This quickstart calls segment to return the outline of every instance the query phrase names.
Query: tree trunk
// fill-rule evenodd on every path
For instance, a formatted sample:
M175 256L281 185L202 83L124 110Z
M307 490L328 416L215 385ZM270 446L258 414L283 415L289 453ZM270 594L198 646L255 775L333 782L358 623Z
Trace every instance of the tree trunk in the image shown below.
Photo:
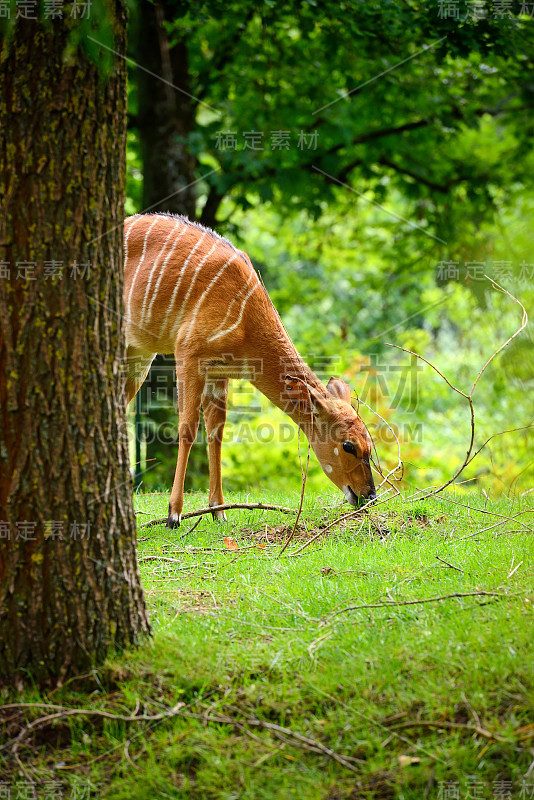
M0 220L0 424L0 677L20 684L28 677L44 685L57 684L104 659L110 647L129 646L150 630L138 573L122 381L125 352L122 304L126 102L125 43L126 17L124 0L116 0L105 8L113 20L115 60L107 77L80 51L65 61L64 54L72 19L55 19L46 27L36 20L18 19L11 42L3 44L0 66L0 193L3 197Z

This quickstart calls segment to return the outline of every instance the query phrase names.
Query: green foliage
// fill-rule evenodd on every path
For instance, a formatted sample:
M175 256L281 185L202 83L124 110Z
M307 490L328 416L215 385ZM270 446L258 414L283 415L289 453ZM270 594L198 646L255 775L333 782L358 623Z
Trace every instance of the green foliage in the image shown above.
M317 172L318 168L381 203L398 191L412 206L410 217L444 241L458 237L458 222L468 214L485 220L494 210L491 198L497 189L506 195L523 172L522 156L531 150L532 55L534 39L532 21L515 13L499 18L488 5L486 20L474 19L465 3L459 20L439 14L443 5L433 0L416 5L403 2L308 3L194 2L175 5L167 27L172 41L187 40L193 96L198 99L196 125L190 139L190 151L218 166L219 172L207 181L244 211L254 204L275 200L287 212L304 209L318 219L327 205L337 205L338 184ZM258 148L245 148L243 133L253 131L263 133ZM236 132L238 148L218 147L223 131ZM277 147L270 135L278 130L290 133L291 146ZM316 148L295 146L301 133L318 135Z

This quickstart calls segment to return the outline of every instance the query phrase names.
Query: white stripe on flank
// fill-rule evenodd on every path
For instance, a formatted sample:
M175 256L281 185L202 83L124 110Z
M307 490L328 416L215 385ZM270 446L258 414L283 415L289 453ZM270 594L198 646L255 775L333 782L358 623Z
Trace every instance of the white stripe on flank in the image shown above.
M164 335L170 315L184 275L192 256L201 244L208 232L209 231L204 231L202 235L192 249L182 266L179 278L176 284L163 321L160 331L160 336Z
M234 304L237 304L241 295L245 292L253 276L253 273L250 273L246 281L240 288L232 299L227 309L225 316L221 322L216 327L214 332L217 333L223 329L225 325L231 314Z
M150 321L152 308L158 293L160 283L170 258L182 236L186 233L189 228L186 222L183 229L175 239L162 265L150 303L147 312L144 324L148 325Z
M235 251L232 255L219 270L205 290L201 295L193 311L190 323L182 344L188 343L187 342L191 333L201 306L206 297L225 270L235 258L237 254Z
M184 311L187 311L187 303L199 272L202 267L216 248L219 243L217 240L206 255L201 260L195 269L192 279L185 297L182 303L177 322L174 327L171 334L174 342L177 335L183 317Z
M211 255L217 246L218 242L215 243L210 250L201 260L197 266L194 273L187 292L181 307L179 315L179 324L181 319L189 297L192 290L197 277L200 270L204 264Z
M150 272L146 287L140 319L140 325L144 327L145 323L144 317L146 313L148 300L153 276L170 238L182 222L178 220L169 232L158 255L154 261L154 264Z
M127 231L125 236L124 245L125 258L124 259L124 268L125 270L128 259L128 239L132 230L135 225L141 218L141 216L136 217L138 218L134 217L129 219L125 221L125 225L128 222L132 222Z
M246 303L249 298L260 285L259 280L257 282L247 294L243 300L241 306L240 312L238 317L235 323L231 327L224 330L214 335L207 340L209 342L221 337L230 333L237 328L241 321L243 316Z
M142 254L135 271L132 280L128 297L127 306L127 319L131 320L131 300L134 287L139 270L144 261L150 232L154 226L160 219L157 215L154 220L147 230L144 238ZM129 231L131 231L131 226Z

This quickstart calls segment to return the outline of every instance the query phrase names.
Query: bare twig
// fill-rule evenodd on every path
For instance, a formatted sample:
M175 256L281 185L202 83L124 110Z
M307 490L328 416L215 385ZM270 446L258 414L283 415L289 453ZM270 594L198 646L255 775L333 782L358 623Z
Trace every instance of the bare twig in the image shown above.
M436 556L437 560L438 560L449 567L453 569L458 571L463 574L465 570L463 570L458 567L451 564L437 555Z
M199 516L199 519L183 534L179 537L177 541L180 541L193 532L198 526L202 520L202 516Z
M460 507L467 508L471 511L497 517L506 520L514 519L518 516L528 513L534 513L534 509L526 509L518 512L512 517L494 511L490 511L486 509L482 509L462 503L457 500L453 500L447 496L443 496L440 500ZM527 526L520 522L518 523L527 530L531 529Z
M429 598L399 601L386 601L369 604L363 604L355 606L348 606L332 613L323 620L322 625L328 624L332 618L346 612L365 609L378 608L393 608L403 606L437 602L449 599L466 597L487 596L493 596L507 598L514 597L517 595L507 593L481 590L479 591L460 593L458 592L447 595Z
M357 396L358 404L362 404L383 422L393 435L397 445L397 463L395 467L388 472L386 476L383 475L381 468L377 470L383 479L383 481L378 485L377 489L381 488L384 483L388 483L398 494L400 494L399 490L388 479L399 470L403 471L403 463L401 457L401 449L399 440L390 424L376 411ZM380 466L378 455L375 445L373 441L373 447L377 456L378 465Z
M431 752L425 749L420 743L411 741L398 732L393 731L382 722L372 718L363 713L353 705L349 705L339 698L313 684L309 683L307 685L320 695L328 698L335 703L337 703L352 713L350 714L355 714L373 726L381 728L388 732L392 732L396 738L424 753L431 758L444 764L447 763Z
M475 431L475 414L472 399L474 392L479 380L489 365L500 352L517 336L522 332L528 323L528 316L525 308L519 300L488 276L485 275L495 289L505 294L521 307L523 312L521 325L492 355L485 363L479 372L474 381L469 394L454 386L438 368L424 357L410 350L391 343L386 344L408 353L418 358L430 366L448 385L455 392L466 399L469 405L471 429L470 441L464 461L454 474L446 483L417 499L422 500L440 493L455 481L465 468L487 443L487 442L473 454Z
M355 509L347 514L336 519L323 528L311 538L302 544L300 548L288 554L288 557L293 557L298 555L315 541L322 536L331 528L336 524L351 518L355 517L357 512L365 510L368 506L362 507L359 509ZM365 522L365 518L364 518L358 530L355 535L359 534ZM384 503L388 499L383 494L379 503ZM378 501L374 501L375 507Z
M418 727L432 727L446 729L468 730L478 734L488 739L503 742L510 741L478 725L472 725L465 723L456 723L443 721L413 720L395 724L389 727L396 729Z
M218 511L222 511L236 509L262 510L279 511L288 514L296 514L297 510L282 506L272 505L261 503L229 503L205 508L182 514L182 521L186 519ZM137 527L142 528L150 527L168 522L166 517L152 520Z
M302 483L299 507L292 531L280 551L280 556L282 555L294 537L302 511L307 477L310 457L310 444L308 443L306 467L304 471L302 466L302 462L300 450L300 429L299 427L298 438L299 460L301 468Z
M179 716L209 722L234 726L242 730L246 727L255 727L268 730L280 738L288 738L302 748L314 752L318 752L330 758L352 772L358 771L354 765L346 758L318 741L293 730L276 724L255 718L245 718L240 720L223 714L209 714L186 711L184 702L180 702L169 709L156 715L121 715L98 709L74 709L61 706L42 703L18 703L8 704L0 707L0 712L8 709L29 708L40 708L52 712L29 723L20 731L15 739L2 747L10 746L12 755L18 760L17 751L20 745L31 731L57 720L77 716L94 716L126 722L155 722Z
M293 741L297 741L306 749L311 749L315 752L319 752L335 761L346 768L353 772L361 771L353 765L344 757L324 745L320 742L310 738L288 728L283 727L276 724L254 718L248 718L241 720L237 720L229 716L217 714L213 715L198 714L193 712L183 712L183 716L191 718L232 725L239 728L243 725L254 727L259 727L270 731L281 738L288 737Z
M144 715L120 715L98 709L74 709L56 705L39 703L20 703L8 704L0 707L0 713L5 709L16 708L41 708L54 711L27 724L12 741L2 746L0 750L10 746L11 754L19 766L25 771L18 755L19 747L28 734L38 728L60 719L77 716L95 716L127 722L137 722L142 721L155 722L176 716L184 705L182 701L166 712L152 716Z

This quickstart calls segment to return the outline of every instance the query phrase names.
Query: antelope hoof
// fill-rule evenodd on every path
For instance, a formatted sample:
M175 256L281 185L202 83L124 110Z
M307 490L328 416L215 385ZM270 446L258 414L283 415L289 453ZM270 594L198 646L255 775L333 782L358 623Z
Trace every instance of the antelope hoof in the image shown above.
M217 511L212 511L212 516L215 521L220 522L227 522L227 518L225 513L222 509ZM215 502L210 502L209 505L211 506L215 506L220 505L219 503Z
M179 513L172 512L170 504L169 505L169 509L168 518L166 523L166 527L171 530L179 527L181 523L181 514Z

